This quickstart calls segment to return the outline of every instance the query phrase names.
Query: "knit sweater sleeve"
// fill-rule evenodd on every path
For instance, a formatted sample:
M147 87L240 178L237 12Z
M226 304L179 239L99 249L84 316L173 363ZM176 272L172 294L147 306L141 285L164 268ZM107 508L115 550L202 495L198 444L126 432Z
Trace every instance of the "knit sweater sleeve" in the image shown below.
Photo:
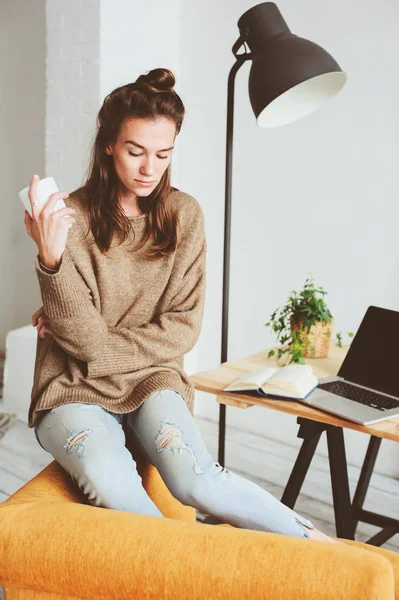
M92 378L129 372L155 365L183 356L193 348L200 334L204 307L206 282L206 257L207 247L202 210L198 204L198 210L190 219L190 225L183 234L176 249L178 269L174 276L176 280L174 283L176 291L167 309L153 319L139 327L108 327L108 334L97 357L88 361L87 368L87 377Z
M44 310L50 321L52 336L67 353L81 361L88 361L94 359L100 354L104 340L108 332L107 324L101 314L94 305L89 295L88 290L80 274L77 270L67 246L64 251L58 271L52 274L45 272L40 266L38 253L35 259L35 268L39 283Z

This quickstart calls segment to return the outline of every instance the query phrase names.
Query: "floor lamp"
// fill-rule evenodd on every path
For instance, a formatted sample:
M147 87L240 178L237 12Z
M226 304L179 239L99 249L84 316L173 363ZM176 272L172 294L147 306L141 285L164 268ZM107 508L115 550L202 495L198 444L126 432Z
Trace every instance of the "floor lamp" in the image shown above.
M226 153L223 289L221 363L227 362L230 257L232 161L233 137L234 91L235 75L245 61L252 60L249 78L249 98L259 127L276 127L293 122L315 111L326 101L334 96L345 84L347 77L332 56L317 44L292 34L275 3L271 2L263 2L246 11L238 21L240 36L232 48L236 61L230 71L228 79ZM225 447L226 405L220 403L219 416L219 438L218 461L223 467ZM250 52L236 53L243 44L248 44Z

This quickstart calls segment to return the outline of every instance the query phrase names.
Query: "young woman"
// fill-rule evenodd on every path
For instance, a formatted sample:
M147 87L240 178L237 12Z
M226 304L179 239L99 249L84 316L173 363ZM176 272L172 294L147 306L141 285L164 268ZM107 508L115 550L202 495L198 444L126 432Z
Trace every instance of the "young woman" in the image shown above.
M162 517L163 515L144 490L134 458L125 445L125 430L130 428L149 460L155 465L172 494L183 503L237 527L339 543L314 528L311 522L278 501L266 490L214 462L194 422L194 388L183 368L183 356L195 345L200 332L205 297L206 245L203 211L196 199L170 185L171 162L175 139L183 123L184 107L174 88L175 78L168 69L155 69L107 95L99 112L88 177L84 185L70 195L62 191L52 194L42 210L37 204L37 176L30 183L31 216L25 211L25 226L38 247L35 265L44 306L31 317L39 332L29 419L40 445L64 467L92 505ZM67 207L55 212L54 207L59 198L67 199Z

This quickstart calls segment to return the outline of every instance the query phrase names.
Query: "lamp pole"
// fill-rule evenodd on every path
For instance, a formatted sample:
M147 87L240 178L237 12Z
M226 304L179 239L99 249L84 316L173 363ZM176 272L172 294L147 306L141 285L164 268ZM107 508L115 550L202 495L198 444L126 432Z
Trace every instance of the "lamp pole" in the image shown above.
M225 184L225 205L224 228L224 245L223 278L222 317L221 363L227 362L228 344L229 302L230 266L231 219L232 174L233 151L234 111L234 87L236 74L244 62L251 58L251 54L247 52L238 55L237 50L244 43L245 39L242 34L233 47L232 50L237 60L233 65L230 71L228 79L227 100L226 155ZM226 405L220 403L219 408L219 431L218 454L218 461L223 467L225 458Z
M227 91L226 165L225 178L224 254L223 269L222 331L221 350L221 363L227 362L228 342L230 265L232 175L234 114L234 87L236 73L245 61L252 60L252 64L249 77L249 97L258 125L262 127L275 127L287 124L299 119L318 109L327 100L332 97L342 88L346 81L346 75L332 56L321 47L314 43L291 33L276 4L272 2L263 2L246 11L238 21L240 36L233 46L232 50L236 60L229 73ZM219 403L219 436L218 461L224 467L225 449L226 405ZM242 54L238 54L238 49L246 42L251 52L246 49Z

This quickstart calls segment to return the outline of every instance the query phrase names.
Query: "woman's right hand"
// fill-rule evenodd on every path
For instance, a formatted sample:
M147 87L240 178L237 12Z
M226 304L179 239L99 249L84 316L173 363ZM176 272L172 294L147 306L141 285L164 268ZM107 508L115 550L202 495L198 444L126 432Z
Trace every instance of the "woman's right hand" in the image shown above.
M33 206L33 202L38 201L37 192L37 187L40 179L31 178L28 196L31 203L32 218L26 210L24 220L27 230L29 236L34 240L38 247L40 259L43 265L52 268L57 268L60 264L62 255L65 249L70 224L76 221L71 215L77 212L75 209L67 207L54 212L54 206L60 198L65 199L70 195L62 190L51 194L47 202L41 206Z
M44 338L47 333L52 335L51 324L49 318L46 314L43 306L35 312L32 316L32 326L36 327L38 333L40 337Z

